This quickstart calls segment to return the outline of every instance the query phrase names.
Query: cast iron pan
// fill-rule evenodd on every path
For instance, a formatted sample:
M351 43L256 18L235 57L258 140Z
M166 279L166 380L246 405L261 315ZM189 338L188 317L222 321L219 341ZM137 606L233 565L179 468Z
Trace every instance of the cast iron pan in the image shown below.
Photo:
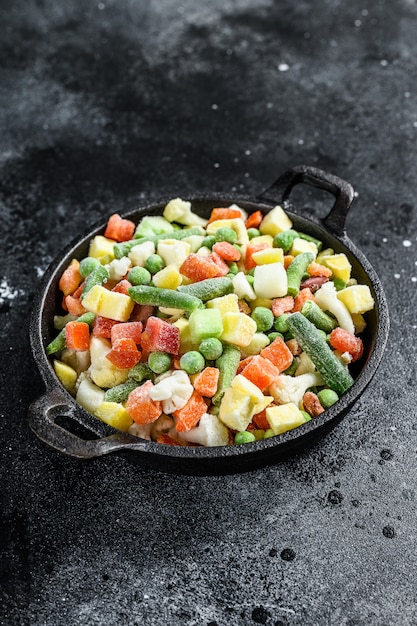
M53 325L53 318L60 306L58 283L60 276L72 258L82 258L87 255L90 240L96 235L104 232L105 223L96 226L81 238L69 245L45 273L34 303L30 326L30 336L33 355L47 388L46 394L33 402L29 410L29 422L32 429L41 440L61 452L79 459L88 459L115 452L140 465L161 471L182 474L207 475L234 473L255 469L284 459L318 440L344 417L374 376L383 354L389 330L389 319L386 299L380 282L370 263L345 234L345 221L354 197L352 185L331 174L309 166L297 166L285 173L265 191L255 198L215 193L188 197L197 213L208 218L211 209L216 206L228 206L234 202L250 212L259 209L265 213L277 204L283 204L296 229L307 233L323 241L323 245L346 253L352 263L352 273L359 282L369 286L375 301L375 309L367 314L367 328L364 334L365 354L351 371L356 380L354 384L336 404L309 422L280 436L242 445L210 448L170 446L147 441L113 429L83 409L59 382L43 348L56 334ZM292 188L301 182L328 192L336 198L333 207L323 220L308 219L287 202ZM145 206L123 215L136 223L145 215L161 214L168 199Z

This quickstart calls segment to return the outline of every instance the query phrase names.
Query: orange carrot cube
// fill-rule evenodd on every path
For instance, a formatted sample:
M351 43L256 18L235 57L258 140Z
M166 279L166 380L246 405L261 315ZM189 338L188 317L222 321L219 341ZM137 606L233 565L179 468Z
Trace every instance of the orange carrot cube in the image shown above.
M175 411L171 414L176 418L176 430L179 432L187 431L196 426L203 414L207 412L207 405L200 393L194 390L192 395L185 405L185 406Z
M194 378L193 383L194 388L200 395L205 397L210 398L214 396L217 390L218 382L220 373L218 368L214 367L206 367Z
M242 214L239 209L225 208L213 208L209 219L208 224L214 221L228 219L242 218Z
M255 243L248 243L246 247L245 266L246 270L250 270L256 266L256 262L253 259L252 255L256 252L270 247L268 243L264 242L259 242Z
M149 394L150 389L155 385L150 381L146 381L144 384L134 389L129 395L126 404L126 409L131 417L137 424L142 425L154 422L162 413L162 409L161 402L152 399Z
M271 344L263 349L260 354L263 358L267 359L273 363L277 369L281 372L288 368L291 364L293 360L293 356L289 349L281 337L277 337Z
M80 262L74 258L69 265L64 271L59 281L59 288L64 294L66 296L73 293L78 287L83 280L79 270Z
M132 338L121 338L112 343L112 349L106 356L113 364L120 369L129 369L138 363L141 357L141 353L138 349L135 342Z
M248 216L247 221L246 219L245 225L247 229L252 228L258 228L263 218L263 213L259 210Z
M352 356L352 361L356 361L362 356L364 348L362 340L358 337L342 328L338 327L330 332L329 339L330 345L335 349L342 352L347 352Z
M306 287L306 288L301 289L296 297L295 296L294 303L294 307L292 311L293 312L297 312L301 310L306 301L310 300L315 301L315 298L310 288Z
M65 327L65 333L66 345L68 349L78 351L85 351L89 349L90 345L90 331L88 323L82 322L73 321L67 323Z
M135 229L135 225L132 221L125 219L121 218L120 214L114 213L116 214L111 215L108 221L104 235L107 238L109 238L119 242L126 241L132 239Z
M294 304L294 298L291 296L284 296L282 297L273 299L272 304L272 310L274 317L278 317L286 312L292 311Z
M255 385L262 391L263 391L279 376L280 372L278 368L269 360L259 355L257 355L242 369L241 374Z
M196 254L190 254L181 265L180 272L192 281L197 282L206 279L221 276L219 268L212 258L206 258L199 256Z
M212 250L221 257L224 261L230 262L237 261L241 258L241 254L237 248L230 243L225 241L217 242L213 245Z

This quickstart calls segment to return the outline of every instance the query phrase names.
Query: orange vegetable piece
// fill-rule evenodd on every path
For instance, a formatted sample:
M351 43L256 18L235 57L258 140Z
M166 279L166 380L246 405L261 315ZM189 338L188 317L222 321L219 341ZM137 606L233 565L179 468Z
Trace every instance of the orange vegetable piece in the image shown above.
M106 237L112 239L119 242L126 241L132 239L135 229L135 225L132 221L125 219L121 218L120 214L114 213L116 214L111 215L108 221L104 235Z
M258 413L253 416L252 422L258 430L259 429L264 430L268 430L270 427L268 420L267 422L266 413L266 409L263 409L262 411ZM268 408L275 405L274 404L274 403L271 403Z
M192 281L197 282L205 279L217 277L221 275L219 267L210 257L206 258L199 256L196 254L192 253L185 259L180 268L180 272Z
M246 270L250 270L256 266L256 264L252 257L254 253L259 251L271 247L265 242L258 242L256 243L248 243L246 247L245 266Z
M245 225L247 229L252 228L258 228L263 218L263 213L259 210L249 215L245 223Z
M237 248L230 243L224 241L222 242L217 242L213 245L212 250L217 254L225 261L231 262L240 260L241 254Z
M184 445L178 441L167 434L166 433L162 433L156 439L157 443L168 445L169 445L179 446Z
M282 297L273 299L272 304L272 310L274 317L278 317L286 312L292 311L294 304L294 298L291 296L286 296Z
M348 352L351 356L353 361L358 360L363 354L363 350L364 348L362 340L358 337L342 328L337 327L330 333L329 338L330 345L335 349L344 352Z
M332 271L328 268L314 261L308 266L307 271L307 273L312 277L329 277L332 275Z
M284 268L287 269L294 259L294 256L290 255L284 255Z
M80 262L74 258L69 265L64 271L59 281L59 288L64 294L66 296L73 293L78 287L83 280L79 270Z
M141 343L141 339L143 324L140 322L123 322L115 324L111 328L111 341L112 345L121 339L126 338L132 339L136 345Z
M223 259L217 252L213 250L212 253L209 258L211 260L214 262L218 269L218 273L217 276L226 276L229 272L229 267L225 261Z
M111 337L111 331L112 327L120 322L103 317L99 316L96 316L93 323L93 335L98 337L109 338Z
M152 423L161 415L162 411L161 402L152 399L149 394L150 389L155 385L150 381L146 381L144 384L134 389L129 395L126 404L126 409L131 417L137 424L142 425Z
M86 312L86 310L83 306L80 299L70 295L65 296L65 301L66 309L70 314L78 316Z
M263 391L279 376L280 372L278 368L269 360L259 355L257 355L242 369L241 374L255 385L262 391Z
M194 390L192 395L183 408L173 411L172 415L176 418L176 430L179 432L187 431L196 426L203 414L207 412L207 405L200 393Z
M267 359L273 363L277 369L281 372L288 368L291 364L293 360L293 356L289 349L281 337L277 337L270 345L261 350L260 354L263 358Z
M88 323L82 322L73 321L67 323L65 327L65 333L66 345L68 349L78 351L85 351L89 349L90 345L90 331Z
M239 209L225 208L213 208L211 212L210 217L208 223L219 220L227 219L242 218L242 214Z
M124 295L128 295L128 289L133 286L132 285L128 280L124 279L123 279L117 283L112 289L112 291L120 293L123 293Z
M120 369L129 369L138 363L141 357L141 353L138 349L134 340L130 338L120 338L112 344L112 349L106 356L113 364Z
M311 290L307 287L302 289L301 289L297 296L295 297L294 302L294 307L292 311L296 312L300 311L305 302L309 300L315 301L315 298Z
M236 375L241 374L242 371L254 357L253 356L249 356L242 360L241 360L238 366L236 373Z
M217 390L218 382L220 373L218 368L214 367L206 367L194 378L193 383L194 389L202 396L210 398L214 396Z

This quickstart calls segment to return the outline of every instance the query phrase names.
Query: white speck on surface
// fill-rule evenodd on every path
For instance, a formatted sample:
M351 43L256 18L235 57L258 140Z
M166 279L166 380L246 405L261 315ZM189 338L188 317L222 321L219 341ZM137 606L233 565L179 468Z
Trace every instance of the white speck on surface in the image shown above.
M99 10L104 10L105 8L105 7L104 3L99 3L97 6Z
M355 191L354 192L354 196L356 199L359 195L359 192Z
M298 141L298 145L302 145L304 144L304 140L303 139L299 139Z
M411 94L409 91L407 91L404 93L404 97L406 98L409 98Z
M36 266L35 269L37 277L37 278L41 278L43 275L45 271L42 267Z
M416 281L417 283L417 277L413 276L411 277L411 281L415 283Z
M19 296L24 294L23 290L15 289L9 285L6 277L3 277L0 283L0 304L4 304L5 300L13 300Z
M406 247L410 247L412 244L413 243L409 240L404 240L402 243L403 246Z
M388 240L385 236L382 240L383 243L386 243Z
M278 66L278 70L281 72L285 72L289 70L289 65L285 63L280 63Z
M368 13L369 13L367 9L363 9L361 12L362 16L366 17L367 15L368 17Z
M249 150L245 150L245 155L249 156L250 154L251 156L251 150L247 149Z
M395 272L394 277L395 279L399 279L400 278L400 274L396 273Z
M217 110L218 109L218 105L215 103L214 102L211 106L211 107L213 110Z
M362 25L362 21L358 19L357 18L354 22L355 27L358 28Z
M388 65L388 61L384 59L383 58L380 62L380 65L383 67L387 67Z
M413 127L417 128L417 121L414 121L413 123Z
M219 168L220 166L221 165L217 162L215 163L214 164L214 168Z

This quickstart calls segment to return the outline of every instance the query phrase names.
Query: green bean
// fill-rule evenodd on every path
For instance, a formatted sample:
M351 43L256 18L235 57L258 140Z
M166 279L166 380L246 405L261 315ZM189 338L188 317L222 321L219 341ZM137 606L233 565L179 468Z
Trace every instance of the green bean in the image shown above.
M322 241L312 236L302 232L298 232L298 237L304 240L315 244L319 252L321 251L323 245Z
M326 333L330 333L337 325L337 321L324 312L314 301L309 300L305 302L301 309L301 313L311 322L319 329Z
M219 405L226 390L231 384L232 381L235 376L240 360L240 349L231 344L225 344L222 355L216 360L215 364L219 371L220 372L218 386L216 394L213 396L212 401L214 405Z
M116 243L113 247L115 258L119 259L129 254L132 248L143 243L151 241L156 243L162 240L171 239L181 240L192 235L201 235L202 231L200 228L196 227L182 230L178 230L168 233L164 233L157 235L152 235L145 237L141 237L124 242Z
M109 402L113 402L120 403L126 401L129 395L133 390L139 386L138 382L131 378L126 380L127 381L114 387L109 389L105 392L104 401Z
M212 278L206 279L187 285L180 285L178 288L178 292L196 297L204 302L233 292L233 283L231 279L227 277L219 277L217 278Z
M310 264L314 259L313 254L309 252L305 252L296 256L289 266L287 270L288 287L287 291L288 295L295 297L298 295L300 288L300 284L304 273L307 269Z
M160 306L170 308L188 311L192 311L204 307L202 300L192 295L174 290L170 289L140 285L128 288L128 294L136 303L144 305Z
M98 266L94 268L87 278L81 295L81 298L96 285L103 285L109 278L109 273L106 267L102 265L98 265Z

